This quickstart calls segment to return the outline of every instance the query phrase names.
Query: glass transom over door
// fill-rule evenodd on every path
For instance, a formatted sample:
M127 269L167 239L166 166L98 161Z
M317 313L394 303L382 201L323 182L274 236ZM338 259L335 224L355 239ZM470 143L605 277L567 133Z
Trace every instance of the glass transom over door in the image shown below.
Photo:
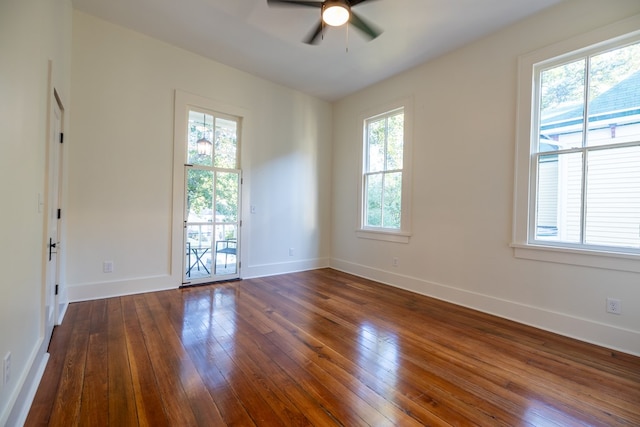
M238 163L239 118L211 112L190 110L187 133L187 163L185 167L184 267L183 284L196 284L239 278L240 232L240 203L241 173Z

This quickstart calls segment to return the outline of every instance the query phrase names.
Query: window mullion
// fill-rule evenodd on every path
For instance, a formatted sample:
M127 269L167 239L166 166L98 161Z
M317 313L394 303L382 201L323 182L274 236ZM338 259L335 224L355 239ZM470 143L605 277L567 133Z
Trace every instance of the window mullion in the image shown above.
M384 163L382 176L381 193L381 203L380 208L381 222L382 228L386 227L385 214L384 205L385 207L385 192L386 178L388 167L388 148L389 126L389 116L387 115L384 120L384 138L383 149Z
M382 172L381 195L381 203L380 207L381 225L384 229L386 227L384 211L385 199L385 188L386 172Z
M587 149L588 145L589 115L589 111L590 107L589 103L590 95L590 72L591 68L590 63L590 58L588 55L585 59L584 100L582 135L582 165L581 188L580 233L580 240L581 244L585 244L586 229L587 189L587 160L588 154Z
M580 236L580 240L581 244L585 245L586 227L586 213L587 205L586 201L587 193L587 163L588 151L585 147L582 152L582 181L581 185L582 189L581 194L581 217Z

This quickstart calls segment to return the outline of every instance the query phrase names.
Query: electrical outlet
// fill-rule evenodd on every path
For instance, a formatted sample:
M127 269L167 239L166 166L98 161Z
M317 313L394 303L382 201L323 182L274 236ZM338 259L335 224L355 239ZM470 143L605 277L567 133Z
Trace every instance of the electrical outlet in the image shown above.
M8 384L10 380L11 376L11 352L8 352L5 356L3 360L3 384Z
M396 257L395 256L392 260L392 266L394 267L398 267L398 258Z
M620 299L612 298L607 298L607 311L608 313L620 315L621 313L621 301Z
M295 251L294 248L289 248L289 256L294 256Z
M103 272L106 273L112 273L114 269L114 265L113 261L104 261L103 264Z

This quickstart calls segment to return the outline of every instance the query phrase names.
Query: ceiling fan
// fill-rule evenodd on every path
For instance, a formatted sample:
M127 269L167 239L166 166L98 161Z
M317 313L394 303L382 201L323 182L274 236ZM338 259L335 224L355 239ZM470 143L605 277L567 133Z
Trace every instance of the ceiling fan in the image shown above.
M306 44L315 44L319 42L318 38L322 33L325 25L334 26L341 26L348 22L363 33L367 37L372 40L379 36L383 32L351 10L355 6L369 0L333 0L315 1L293 0L267 0L268 5L287 5L320 8L321 18L317 26L312 30L304 41Z

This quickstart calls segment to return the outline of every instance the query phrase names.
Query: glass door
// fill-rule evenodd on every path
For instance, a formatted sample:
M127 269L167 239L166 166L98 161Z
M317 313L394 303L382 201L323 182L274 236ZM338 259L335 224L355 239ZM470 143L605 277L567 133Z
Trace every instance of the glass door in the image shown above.
M188 162L185 166L185 204L184 233L185 251L183 284L195 284L239 278L239 258L240 204L241 172L238 168L238 119L210 112L191 110L189 114L188 136Z

